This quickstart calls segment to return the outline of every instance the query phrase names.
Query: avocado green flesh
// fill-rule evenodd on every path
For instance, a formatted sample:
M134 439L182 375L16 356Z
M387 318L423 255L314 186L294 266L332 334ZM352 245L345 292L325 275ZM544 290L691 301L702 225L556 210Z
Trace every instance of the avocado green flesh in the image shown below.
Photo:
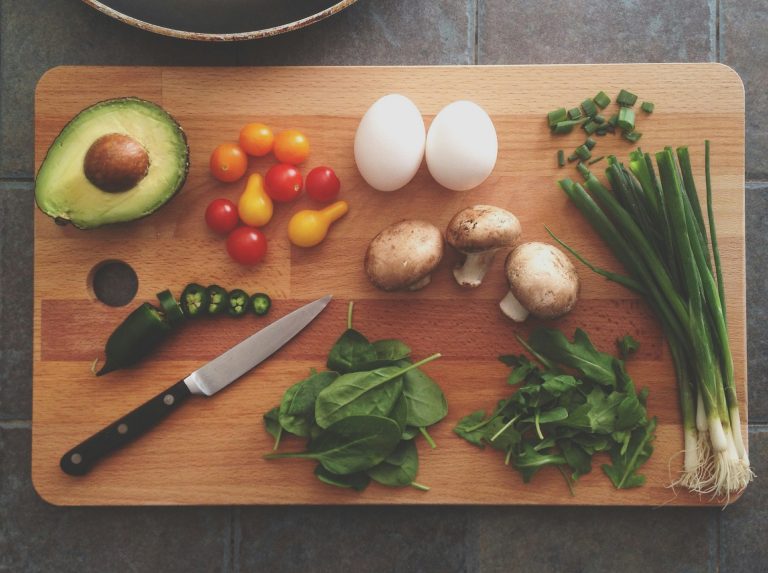
M160 107L152 103L133 98L124 98L99 103L84 110L67 125L53 142L37 174L35 187L36 201L41 210L52 217L69 221L79 228L92 228L111 223L130 221L150 214L168 201L184 183L188 168L188 150L185 136L179 125ZM86 178L83 167L85 156L91 146L99 137L114 133L126 134L141 144L149 155L149 168L145 177L133 188L125 192L113 193L100 190Z

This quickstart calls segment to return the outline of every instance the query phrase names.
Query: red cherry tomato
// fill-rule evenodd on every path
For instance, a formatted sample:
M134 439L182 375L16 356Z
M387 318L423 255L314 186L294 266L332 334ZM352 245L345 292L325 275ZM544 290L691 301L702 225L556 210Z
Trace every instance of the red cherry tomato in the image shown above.
M254 265L261 261L264 257L267 251L267 240L263 232L256 228L245 226L241 226L230 233L226 241L227 253L237 262L244 265Z
M230 199L219 198L212 201L208 206L205 212L205 220L208 227L216 233L224 235L232 231L237 227L239 220L237 207Z
M264 183L266 192L274 201L281 202L289 202L295 200L301 192L302 186L302 178L300 172L292 165L284 163L275 165L268 170L266 174Z
M332 169L324 166L313 168L306 177L306 191L310 198L316 201L323 202L327 202L335 200L339 193L341 184L338 178Z

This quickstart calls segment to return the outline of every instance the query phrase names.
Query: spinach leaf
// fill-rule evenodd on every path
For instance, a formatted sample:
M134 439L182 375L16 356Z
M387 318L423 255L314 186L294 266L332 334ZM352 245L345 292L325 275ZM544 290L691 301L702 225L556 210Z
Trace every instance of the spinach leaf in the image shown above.
M264 422L266 431L275 439L273 450L277 450L281 438L283 429L279 422L279 406L276 406L263 415Z
M403 368L392 366L366 372L355 372L342 375L331 384L319 393L315 405L315 417L319 426L326 428L332 424L348 416L359 415L374 415L385 416L390 412L401 393L403 384L402 378Z
M444 418L448 412L446 399L441 389L434 380L417 367L404 374L403 394L407 402L408 417L407 424L411 426L422 427L431 426Z
M403 432L402 437L403 440L411 440L419 434L420 432L418 427L411 426L407 426Z
M350 327L341 336L332 347L327 360L327 366L329 370L344 373L354 372L365 369L365 365L377 360L377 352L375 346L369 342L365 336Z
M370 484L370 477L363 471L345 475L339 475L331 472L326 469L319 463L314 471L316 477L323 483L343 488L353 489L357 491L363 491Z
M413 441L401 441L395 450L381 463L367 470L367 474L375 481L387 486L406 486L411 484L415 480L418 470L418 453L415 445Z
M407 359L411 353L411 349L404 343L397 339L384 339L373 342L377 357L378 360L388 360L395 361Z
M378 416L350 416L335 422L310 443L306 451L298 452L267 454L265 459L297 458L317 460L329 472L340 475L346 475L368 469L384 461L399 443L401 432L397 423L390 419Z
M287 389L283 397L279 410L279 423L287 431L298 436L305 437L310 436L310 428L315 422L315 402L319 393L333 382L339 376L337 372L325 371L327 372L314 373L307 378L295 384Z
M655 436L656 418L652 418L646 425L633 431L627 448L612 447L610 454L612 463L602 465L602 469L617 489L639 487L645 483L645 477L637 474L637 470L648 460L653 451L652 443Z
M531 335L529 341L531 347L549 359L562 365L576 369L583 377L601 385L611 387L616 387L616 378L613 365L615 358L611 355L600 352L593 346L586 333L580 329L576 329L573 343L562 332L552 329L536 328Z
M401 429L401 431L404 435L407 429L408 405L404 395L401 393L394 405L392 409L386 416L395 421Z

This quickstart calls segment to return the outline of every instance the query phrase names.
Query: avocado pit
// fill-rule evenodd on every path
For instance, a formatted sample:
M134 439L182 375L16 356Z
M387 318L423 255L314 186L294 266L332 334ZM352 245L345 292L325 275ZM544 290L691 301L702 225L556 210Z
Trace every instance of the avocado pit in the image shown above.
M98 138L87 151L84 161L84 174L91 183L102 191L113 193L124 192L134 188L147 174L149 167L149 157L145 148L133 138L127 135L116 133L111 133Z

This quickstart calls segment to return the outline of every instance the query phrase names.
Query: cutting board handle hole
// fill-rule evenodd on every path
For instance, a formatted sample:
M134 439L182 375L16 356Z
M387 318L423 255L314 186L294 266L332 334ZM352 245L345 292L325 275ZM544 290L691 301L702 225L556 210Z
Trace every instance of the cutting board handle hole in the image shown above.
M138 290L138 278L136 273L130 265L120 260L106 260L98 263L91 270L88 276L88 289L92 297L109 306L116 307L125 306L133 300Z

